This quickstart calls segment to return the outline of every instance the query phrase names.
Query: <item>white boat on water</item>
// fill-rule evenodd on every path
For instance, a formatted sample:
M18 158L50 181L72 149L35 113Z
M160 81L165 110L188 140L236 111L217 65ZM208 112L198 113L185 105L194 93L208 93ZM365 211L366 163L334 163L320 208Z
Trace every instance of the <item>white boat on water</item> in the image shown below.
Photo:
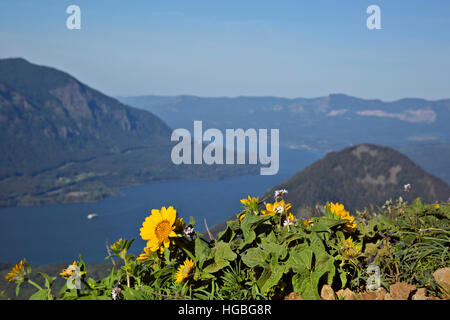
M90 220L98 216L98 214L96 213L91 213L87 215L87 219Z

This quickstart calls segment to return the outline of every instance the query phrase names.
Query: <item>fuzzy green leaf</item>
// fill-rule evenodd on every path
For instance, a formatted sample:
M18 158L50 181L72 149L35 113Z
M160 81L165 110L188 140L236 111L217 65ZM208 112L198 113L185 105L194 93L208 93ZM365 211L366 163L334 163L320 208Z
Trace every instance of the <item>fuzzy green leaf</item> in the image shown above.
M252 268L258 266L264 267L267 263L266 262L267 255L264 251L259 248L251 248L247 250L246 250L242 256L242 261L243 261L245 265Z
M283 275L285 269L285 265L276 264L278 265L271 265L265 268L259 279L257 281L258 286L259 286L262 293L264 294L268 292L272 287L278 284L280 280Z
M31 296L30 296L29 300L50 300L51 294L49 289L43 289L38 291Z
M220 241L216 243L215 260L217 262L221 260L225 260L232 261L236 259L237 257L236 253L233 252L230 247L229 243L223 242L224 241Z
M202 267L204 263L208 258L210 254L211 250L208 245L204 240L199 237L198 236L195 240L195 255L199 267L202 268Z

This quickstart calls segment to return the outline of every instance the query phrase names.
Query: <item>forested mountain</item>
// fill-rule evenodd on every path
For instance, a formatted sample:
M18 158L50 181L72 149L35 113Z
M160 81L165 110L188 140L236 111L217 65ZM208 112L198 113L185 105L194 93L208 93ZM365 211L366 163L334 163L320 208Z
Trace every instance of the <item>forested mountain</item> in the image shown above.
M379 206L383 205L385 201L391 198L395 199L401 196L409 202L419 196L426 202L445 201L450 198L450 187L447 183L425 171L404 155L390 148L368 144L363 144L347 148L341 151L328 153L325 157L315 162L268 192L266 196L271 196L276 189L288 189L287 199L297 209L318 204L324 204L328 201L342 203L351 210L362 209L370 205ZM411 184L411 191L406 193L403 187L407 184Z
M117 192L119 188L162 179L187 178L217 178L251 172L244 166L225 167L174 166L170 158L172 144L170 138L172 131L161 119L147 111L130 107L87 86L68 74L52 68L35 65L21 58L0 60L0 205L24 205L57 202L94 200Z

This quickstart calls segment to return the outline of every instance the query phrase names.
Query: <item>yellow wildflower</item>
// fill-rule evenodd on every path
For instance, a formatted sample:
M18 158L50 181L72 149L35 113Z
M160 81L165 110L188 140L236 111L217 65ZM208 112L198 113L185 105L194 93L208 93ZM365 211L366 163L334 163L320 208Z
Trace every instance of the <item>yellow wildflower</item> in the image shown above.
M113 250L113 252L117 253L123 250L125 243L125 241L121 238L109 247Z
M142 250L145 251L139 255L136 259L137 260L142 262L146 261L150 259L152 253L148 247L146 247Z
M282 200L281 201L277 201L273 204L269 203L266 204L266 210L261 210L262 214L267 216L272 216L276 214L277 213L282 214L280 213L285 213L290 214L291 212L292 205L290 203L286 203L284 202L286 201Z
M250 206L250 205L255 203L257 204L259 200L260 199L256 197L252 197L248 196L248 199L241 199L240 202L246 206Z
M360 251L360 247L354 244L351 238L350 237L342 241L341 247L347 257L353 258L357 256L358 255Z
M179 266L178 270L175 276L175 283L179 283L181 282L188 277L189 273L194 266L194 264L193 260L187 259L186 259L183 264Z
M304 219L303 223L305 227L308 227L312 225L313 224L313 220L311 219L307 220L309 219Z
M348 221L344 226L344 230L350 233L354 232L356 228L356 223L354 223L355 218L349 214L349 212L345 209L343 204L335 203L337 204L331 203L330 203L329 207L331 212L337 217L340 219L344 220L348 220Z
M163 245L165 248L169 248L170 242L170 237L177 237L177 235L174 231L176 227L175 224L177 213L175 209L171 206L167 208L162 206L161 210L153 209L150 216L146 218L141 229L140 230L140 234L143 240L147 240L147 247L149 247L151 251L163 250Z
M22 260L17 264L16 264L6 276L7 277L5 277L8 282L23 281L24 281L26 277L25 262L26 261Z
M292 213L289 213L287 217L283 223L283 226L293 225L297 223L297 220Z
M77 264L75 260L72 265L69 265L67 269L63 269L60 275L64 277L70 277L76 272Z

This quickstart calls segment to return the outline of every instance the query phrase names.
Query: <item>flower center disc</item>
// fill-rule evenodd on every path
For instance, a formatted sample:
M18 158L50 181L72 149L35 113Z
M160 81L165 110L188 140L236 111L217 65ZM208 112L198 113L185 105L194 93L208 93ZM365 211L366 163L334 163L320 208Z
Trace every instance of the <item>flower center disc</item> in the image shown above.
M167 239L169 234L170 234L171 230L170 224L168 220L162 220L156 227L155 232L156 236L160 242L162 242Z
M189 270L189 266L185 265L182 270L181 272L181 276L185 276L186 274L186 272L187 274Z

